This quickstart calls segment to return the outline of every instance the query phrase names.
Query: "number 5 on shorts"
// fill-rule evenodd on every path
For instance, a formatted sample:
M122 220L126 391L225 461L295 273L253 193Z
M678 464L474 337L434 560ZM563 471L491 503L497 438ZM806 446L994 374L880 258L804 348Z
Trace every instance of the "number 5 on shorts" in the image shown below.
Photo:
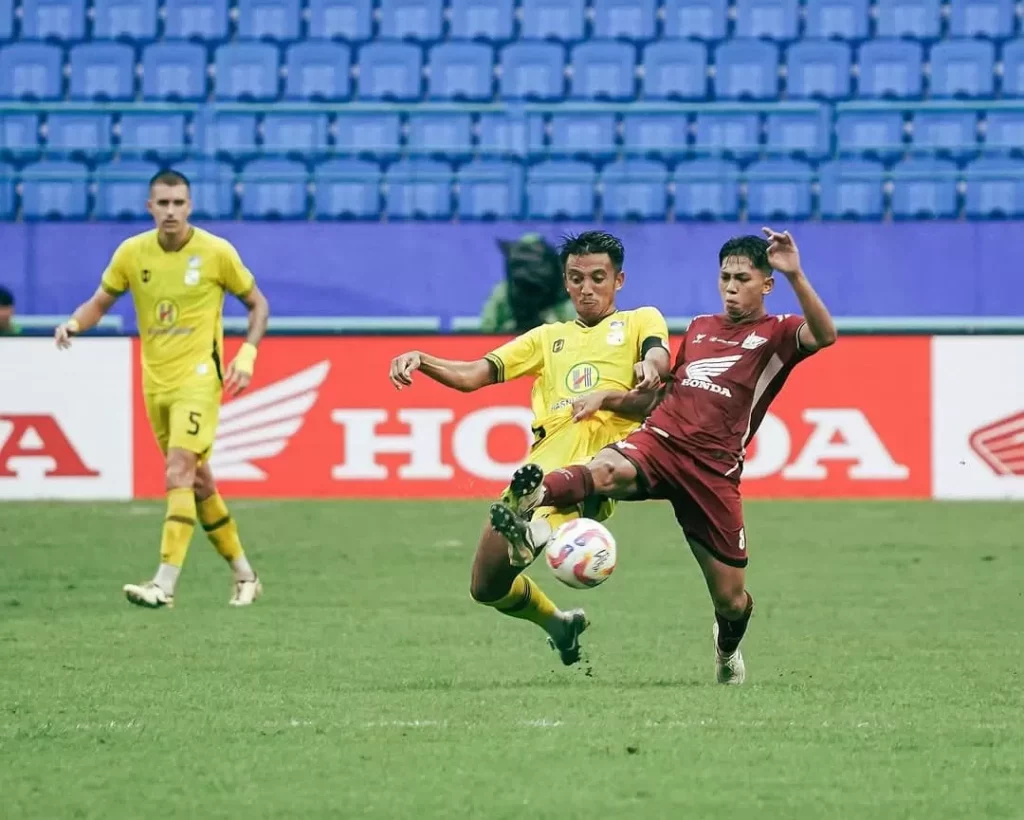
M198 434L200 429L201 412L193 411L188 413L188 418L190 425L186 431L188 435L194 436Z

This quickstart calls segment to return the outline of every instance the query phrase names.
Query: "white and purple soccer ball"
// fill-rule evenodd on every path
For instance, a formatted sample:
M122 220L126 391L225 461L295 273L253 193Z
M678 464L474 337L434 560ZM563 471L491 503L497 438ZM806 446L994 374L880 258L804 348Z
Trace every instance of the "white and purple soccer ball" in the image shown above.
M617 561L616 542L610 531L599 522L584 517L565 523L556 530L546 547L545 553L547 564L556 578L568 586L579 589L595 587L605 581L614 571Z

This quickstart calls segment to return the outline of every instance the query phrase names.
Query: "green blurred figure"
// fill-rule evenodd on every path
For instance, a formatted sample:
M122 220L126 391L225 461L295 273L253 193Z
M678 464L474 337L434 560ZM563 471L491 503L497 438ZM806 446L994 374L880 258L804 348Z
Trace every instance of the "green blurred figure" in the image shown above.
M497 240L505 260L505 279L497 284L484 306L481 315L480 328L483 332L520 334L542 324L575 320L576 313L565 287L561 263L557 250L548 244L540 235L529 233L515 241Z
M14 320L15 308L15 303L13 295L10 290L0 285L0 336L7 335L15 335L21 331Z

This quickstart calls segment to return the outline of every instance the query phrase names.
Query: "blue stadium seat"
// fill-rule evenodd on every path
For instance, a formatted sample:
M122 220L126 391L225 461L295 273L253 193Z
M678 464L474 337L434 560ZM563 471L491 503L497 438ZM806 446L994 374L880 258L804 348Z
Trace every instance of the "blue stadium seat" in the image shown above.
M557 219L591 219L594 213L596 172L589 163L565 160L548 160L533 166L527 172L528 218Z
M386 210L389 217L401 219L428 219L449 218L452 213L452 172L448 163L427 159L404 159L389 167L385 174L387 185Z
M494 56L491 47L487 44L467 42L446 42L433 47L430 51L428 93L431 98L476 101L488 100L493 96Z
M482 114L479 123L479 147L481 153L491 157L506 156L525 157L537 146L543 146L544 138L544 122L542 117L538 115L515 117L498 114Z
M716 73L714 83L716 97L723 98L775 99L778 95L778 47L771 43L755 40L730 40L718 46L715 50Z
M703 113L697 115L694 146L698 153L706 155L721 155L730 156L743 160L753 158L760 150L760 122L757 114L737 113Z
M13 36L14 26L14 0L0 0L0 41L5 41L9 39Z
M970 37L983 36L1002 39L1013 36L1015 24L1015 5L1013 0L952 0L950 7L950 35L954 37Z
M343 39L350 42L368 41L373 35L373 19L372 0L309 0L309 23L308 30L310 39Z
M699 42L676 40L663 40L646 46L643 53L643 97L650 99L703 100L707 94L707 54L705 46Z
M276 113L272 110L264 116L263 129L263 151L267 154L286 155L294 159L314 158L328 152L328 116L324 113Z
M56 152L62 155L70 155L74 158L93 158L109 155L112 151L112 116L108 114L53 113L47 119L47 149L51 154Z
M168 100L191 101L205 98L207 87L207 66L205 49L198 44L178 42L158 42L145 47L142 56L142 84L143 98L147 100Z
M920 96L922 91L922 71L923 55L921 46L917 42L882 40L873 40L862 45L859 51L859 82L858 95L864 97L883 97L906 98Z
M120 149L123 156L161 159L165 160L181 156L185 153L185 141L186 127L184 114L165 113L127 113L122 115L120 123Z
M94 13L93 37L104 39L125 38L138 41L146 41L155 39L157 34L157 0L95 0Z
M1003 63L1002 90L1004 96L1024 96L1024 39L1018 39L1006 44L1003 49Z
M256 144L257 132L256 116L252 114L216 114L210 110L196 116L194 143L204 156L212 156L219 159L236 160L254 156L259 151Z
M571 81L571 95L576 98L618 100L632 99L635 92L635 75L636 50L631 44L611 41L589 41L573 48L571 55L573 70Z
M668 114L627 114L623 121L623 141L625 149L632 154L670 157L686 149L689 139L687 118L676 113Z
M992 111L987 114L984 135L984 141L985 149L990 153L994 152L1001 153L1024 153L1024 111L1017 112L1011 111Z
M353 159L333 159L320 164L314 170L314 181L315 187L314 206L316 218L335 219L358 219L375 218L380 214L381 181L382 177L379 166L372 162Z
M941 9L940 0L878 0L877 9L877 23L876 36L881 37L911 37L919 39L930 39L939 37L941 32Z
M6 158L15 160L33 158L38 156L40 147L39 118L37 114L23 114L11 113L0 116L0 154Z
M1007 218L1024 216L1024 161L1016 159L980 158L966 167L965 215L970 218Z
M0 99L55 100L61 97L63 81L62 72L63 56L60 48L54 45L38 43L17 42L0 49Z
M210 219L227 218L234 216L234 172L229 164L208 160L202 160L197 162L188 161L177 165L176 169L186 176L190 183L192 210L193 216Z
M555 155L578 157L606 158L615 153L616 127L615 115L601 113L589 114L585 113L573 114L553 114L551 121L551 153Z
M363 46L359 53L359 87L358 96L362 99L375 99L412 100L419 99L421 93L422 53L419 47L410 43L377 41Z
M88 174L85 166L77 162L50 160L44 160L25 167L22 171L22 214L26 220L49 219L84 219L88 210Z
M633 220L664 219L667 211L667 195L668 171L662 163L643 159L627 159L611 163L604 168L601 175L603 186L603 216L607 219L629 219Z
M289 160L263 158L251 161L244 167L241 177L242 186L241 211L243 218L269 219L293 219L306 217L307 208L307 188L308 172L302 163Z
M903 115L898 111L887 111L883 112L841 112L837 115L835 129L837 149L841 155L862 154L875 156L889 160L896 158L903 151L904 135Z
M520 41L506 46L501 53L502 73L500 83L501 96L508 98L533 98L551 100L563 98L565 82L565 55L563 47L558 44Z
M398 114L379 113L340 114L336 121L335 148L341 153L380 157L389 157L398 153L401 134L401 120Z
M746 169L747 181L747 209L749 217L755 219L801 219L809 217L812 211L812 199L811 194L812 172L808 165L794 160L770 158L753 163Z
M574 41L584 39L585 0L523 0L521 7L522 16L520 37L524 39L541 39L552 38L564 41Z
M825 158L831 151L832 131L830 110L823 106L818 113L775 113L768 116L766 121L767 131L766 147L773 153L787 153L813 159Z
M863 159L847 159L824 163L819 167L820 191L820 208L822 217L828 219L881 219L884 213L884 169L880 163Z
M635 40L643 40L652 39L655 35L656 12L654 0L595 0L593 7L593 37L610 39L619 38Z
M802 41L790 46L787 55L787 93L790 98L812 98L835 99L848 97L851 89L851 55L849 46L841 42L819 41Z
M667 0L664 9L664 38L690 38L711 41L723 39L727 34L728 17L726 0Z
M916 153L948 155L958 159L964 159L978 150L977 115L973 112L924 112L915 114L913 122L912 146Z
M257 40L264 39L279 41L291 41L299 38L301 13L299 0L238 0L238 31L240 38Z
M471 115L458 113L414 114L410 115L408 126L408 145L410 154L421 156L437 155L450 158L459 158L467 156L473 152Z
M766 38L778 41L794 40L798 36L799 0L736 0L736 23L735 36L742 38Z
M994 90L995 49L991 42L972 40L959 40L938 42L931 50L930 59L931 68L930 85L931 96L939 97L990 97Z
M70 99L75 100L107 100L116 101L135 99L135 55L132 47L122 43L93 41L76 45L70 49Z
M187 39L196 38L215 41L225 39L228 35L228 0L166 0L165 9L165 27L164 36L169 39Z
M13 219L16 209L16 173L13 167L5 163L0 163L0 218L7 220Z
M513 0L453 0L450 7L450 15L451 37L457 39L483 39L493 41L504 41L512 38L514 21Z
M508 219L521 217L523 192L523 169L518 163L496 160L477 160L462 167L458 173L460 191L458 213L462 219Z
M347 99L351 92L351 79L350 75L351 55L349 46L336 43L313 41L291 44L286 53L286 68L285 97L289 99L324 101L334 101Z
M86 0L24 0L22 7L22 37L33 40L54 39L65 41L81 40L85 37L86 21Z
M217 48L215 54L215 97L219 100L243 100L250 101L275 99L278 93L279 53L276 47L267 43L228 43Z
M158 169L157 165L137 160L119 160L99 166L96 172L96 198L95 215L100 219L142 219L148 217L147 205L149 181Z
M856 40L865 39L868 35L868 23L869 19L868 0L807 0L805 12L805 36L809 38Z
M387 39L414 39L424 41L431 41L440 38L442 30L442 0L389 0L380 6L380 37Z
M703 159L678 164L673 175L675 194L674 212L678 219L695 220L722 219L735 219L739 213L739 170L733 163L718 159Z
M957 214L956 167L954 163L941 159L913 157L897 163L893 170L893 187L892 208L894 217L908 219L949 218Z

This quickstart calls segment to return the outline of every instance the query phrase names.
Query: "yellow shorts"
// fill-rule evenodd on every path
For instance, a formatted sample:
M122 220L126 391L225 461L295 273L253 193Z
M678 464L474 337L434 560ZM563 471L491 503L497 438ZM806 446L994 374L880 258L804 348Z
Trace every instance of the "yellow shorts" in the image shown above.
M218 422L221 399L221 390L219 385L214 389L173 391L156 394L145 394L144 398L147 414L153 431L161 450L165 455L170 447L197 453L201 464L208 460L212 451Z

